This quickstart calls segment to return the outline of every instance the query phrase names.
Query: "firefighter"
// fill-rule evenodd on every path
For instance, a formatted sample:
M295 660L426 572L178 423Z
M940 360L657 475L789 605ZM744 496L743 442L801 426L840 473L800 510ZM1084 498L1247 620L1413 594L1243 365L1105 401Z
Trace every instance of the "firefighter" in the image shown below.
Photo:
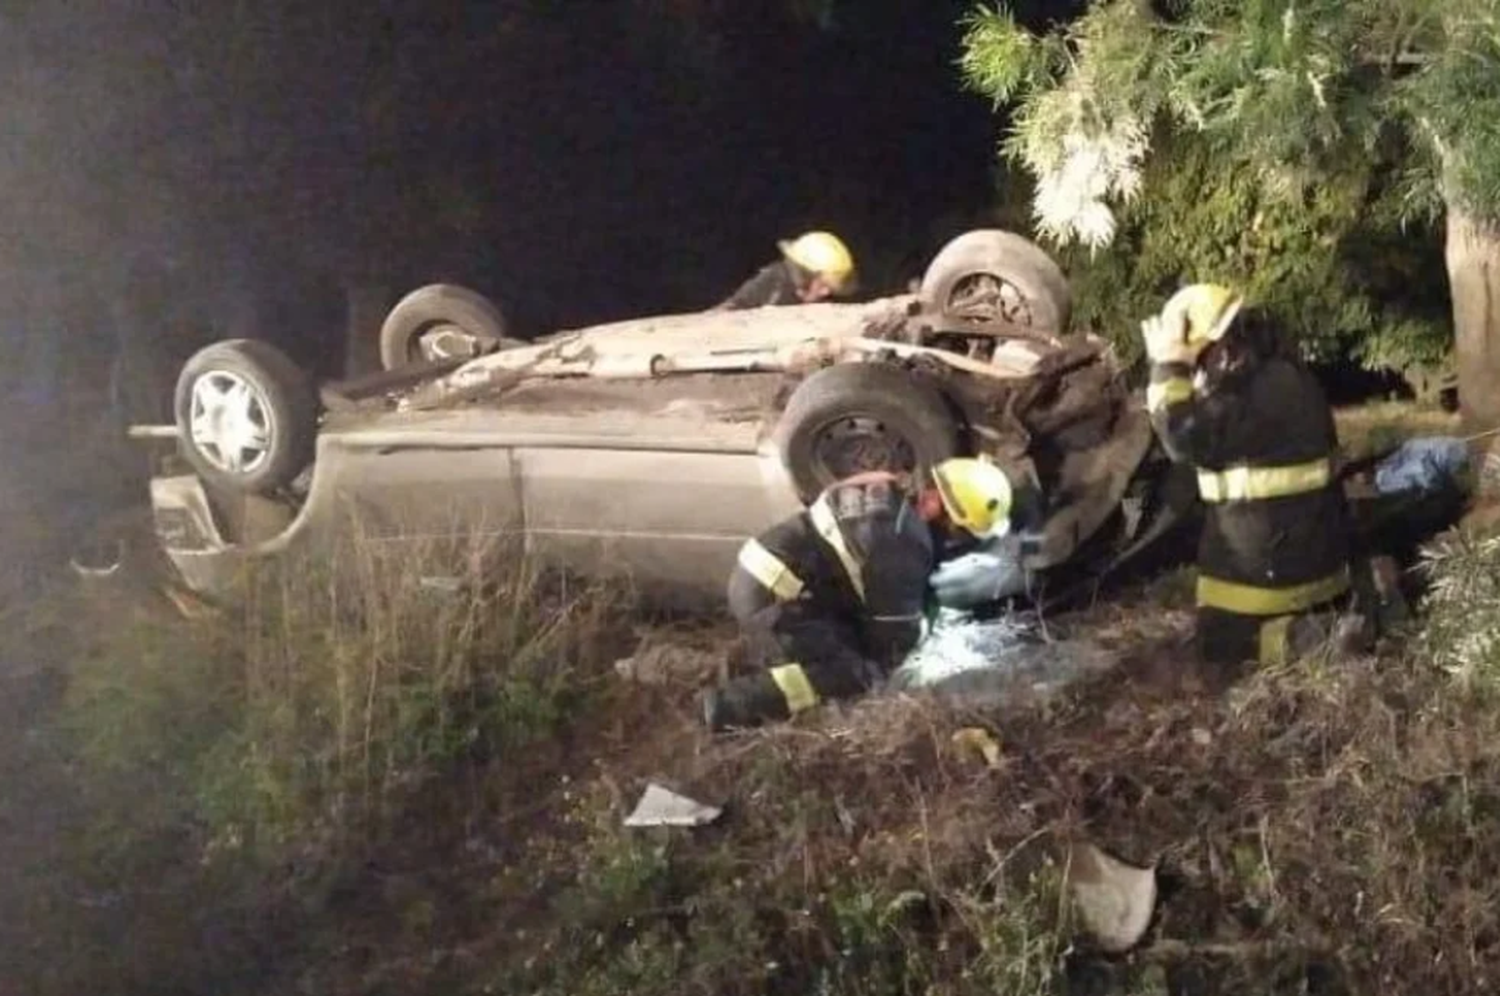
M833 233L813 230L789 241L783 240L778 243L782 258L766 266L748 280L732 295L713 310L719 311L816 302L835 296L847 296L855 291L857 282L854 258L845 243Z
M788 718L825 700L854 697L872 688L903 660L922 634L931 578L938 587L938 596L951 604L969 604L1014 593L1023 582L1014 559L996 554L992 548L1009 533L1012 485L1001 468L983 459L954 458L935 466L931 485L913 502L905 497L895 476L880 472L858 475L830 486L807 509L744 543L728 583L728 604L746 636L756 672L708 692L704 700L705 723L714 731ZM946 560L945 569L933 574L938 562Z
M1351 590L1351 522L1334 466L1337 438L1331 410L1315 378L1261 318L1242 311L1242 298L1228 287L1203 283L1182 289L1141 326L1152 371L1146 401L1155 428L1172 459L1193 464L1207 514L1197 553L1197 650L1211 677L1223 682L1246 662L1280 663L1300 656L1341 631L1340 614Z

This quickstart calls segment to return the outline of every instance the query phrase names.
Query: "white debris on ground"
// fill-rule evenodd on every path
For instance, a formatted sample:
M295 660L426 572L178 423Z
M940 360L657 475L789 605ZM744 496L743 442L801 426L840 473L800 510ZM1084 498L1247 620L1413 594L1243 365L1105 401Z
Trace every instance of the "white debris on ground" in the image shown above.
M1001 704L1046 698L1079 679L1110 670L1116 663L1115 655L1094 644L1076 640L1046 641L1036 617L1014 612L994 619L976 619L966 613L943 609L921 641L889 679L892 690L925 689L972 704Z
M1084 926L1106 952L1122 953L1137 945L1147 931L1156 906L1157 886L1155 868L1142 869L1121 862L1089 843L1080 843L1070 847L1067 869L1067 881Z
M942 609L933 621L932 626L891 677L893 686L924 687L965 671L993 667L1007 652L1024 646L1035 639L1036 627L1031 620L1013 613L991 620L976 620L967 612Z
M626 827L654 827L663 826L694 827L706 825L718 819L723 811L718 807L710 806L674 792L656 783L650 783L633 811L623 822Z

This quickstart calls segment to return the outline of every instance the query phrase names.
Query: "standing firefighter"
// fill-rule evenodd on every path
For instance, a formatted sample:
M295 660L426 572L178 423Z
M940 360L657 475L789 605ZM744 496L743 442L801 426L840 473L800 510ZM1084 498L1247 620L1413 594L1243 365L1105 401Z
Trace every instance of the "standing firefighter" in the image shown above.
M1312 373L1284 347L1270 327L1241 313L1241 298L1226 287L1202 283L1177 292L1158 315L1141 324L1152 368L1147 400L1153 423L1172 458L1196 466L1199 492L1208 509L1198 551L1197 640L1200 657L1224 679L1246 662L1279 663L1299 656L1333 635L1339 611L1350 590L1350 521L1333 465L1338 443L1332 413Z
M872 688L903 660L922 634L931 577L936 597L950 604L973 604L1014 594L1024 581L1016 561L995 551L1009 529L1012 488L1003 470L982 459L954 458L933 468L933 484L913 504L900 491L894 476L883 473L863 474L832 485L807 509L744 544L728 583L729 606L749 640L753 661L763 669L707 693L704 704L706 724L715 731L787 718L824 700L854 697ZM948 562L934 575L939 560Z
M846 296L854 292L857 282L854 258L843 241L828 231L807 232L793 240L777 243L783 258L766 266L742 285L735 293L713 310L738 310L762 307L818 302L834 296Z

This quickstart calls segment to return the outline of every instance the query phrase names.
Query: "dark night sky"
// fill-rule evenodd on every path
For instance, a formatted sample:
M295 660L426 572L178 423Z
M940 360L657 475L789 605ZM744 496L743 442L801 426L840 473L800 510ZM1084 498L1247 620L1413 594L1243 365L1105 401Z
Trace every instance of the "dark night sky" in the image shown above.
M846 234L880 277L934 217L955 206L984 203L994 126L982 102L959 94L954 70L959 4L925 2L866 4L832 31L752 9L776 6L750 3L715 20L713 34L693 36L688 25L648 16L643 4L601 3L526 37L525 50L479 70L488 78L476 88L450 79L429 127L415 111L411 123L470 171L470 183L485 206L489 253L449 261L543 326L708 305L772 253L774 239L809 225L828 225ZM424 35L427 54L442 53L448 31L433 25ZM415 77L442 76L441 69L417 55ZM485 31L491 15L470 15L474 31Z
M0 103L11 139L0 166L14 226L5 293L25 299L12 315L46 315L59 280L71 289L74 312L129 296L143 317L169 303L201 325L253 300L271 337L304 354L339 321L341 278L363 273L401 292L433 279L453 279L500 298L528 331L711 305L774 253L774 240L809 226L831 226L852 242L874 293L891 290L991 199L995 120L984 101L961 92L956 68L962 0L842 0L827 31L786 0L517 0L487 4L398 0L178 4L75 0L65 5L37 3L0 21L8 95Z

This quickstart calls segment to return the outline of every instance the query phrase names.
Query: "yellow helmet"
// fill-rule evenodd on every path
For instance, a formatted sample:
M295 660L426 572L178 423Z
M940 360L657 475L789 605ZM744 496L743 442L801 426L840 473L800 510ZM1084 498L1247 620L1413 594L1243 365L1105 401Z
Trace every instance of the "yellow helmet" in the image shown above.
M1004 535L1010 528L1009 516L1012 502L1012 486L1004 471L992 462L981 458L950 458L933 467L932 476L946 512L953 523L980 538Z
M1175 293L1168 301L1161 312L1164 325L1175 327L1177 322L1182 322L1186 341L1191 346L1201 348L1222 338L1241 308L1244 299L1237 293L1224 285L1202 283L1188 286Z
M804 234L793 240L778 242L779 249L788 260L808 271L821 276L840 294L853 289L855 278L855 264L852 254L843 241L831 233L824 231L812 231Z

